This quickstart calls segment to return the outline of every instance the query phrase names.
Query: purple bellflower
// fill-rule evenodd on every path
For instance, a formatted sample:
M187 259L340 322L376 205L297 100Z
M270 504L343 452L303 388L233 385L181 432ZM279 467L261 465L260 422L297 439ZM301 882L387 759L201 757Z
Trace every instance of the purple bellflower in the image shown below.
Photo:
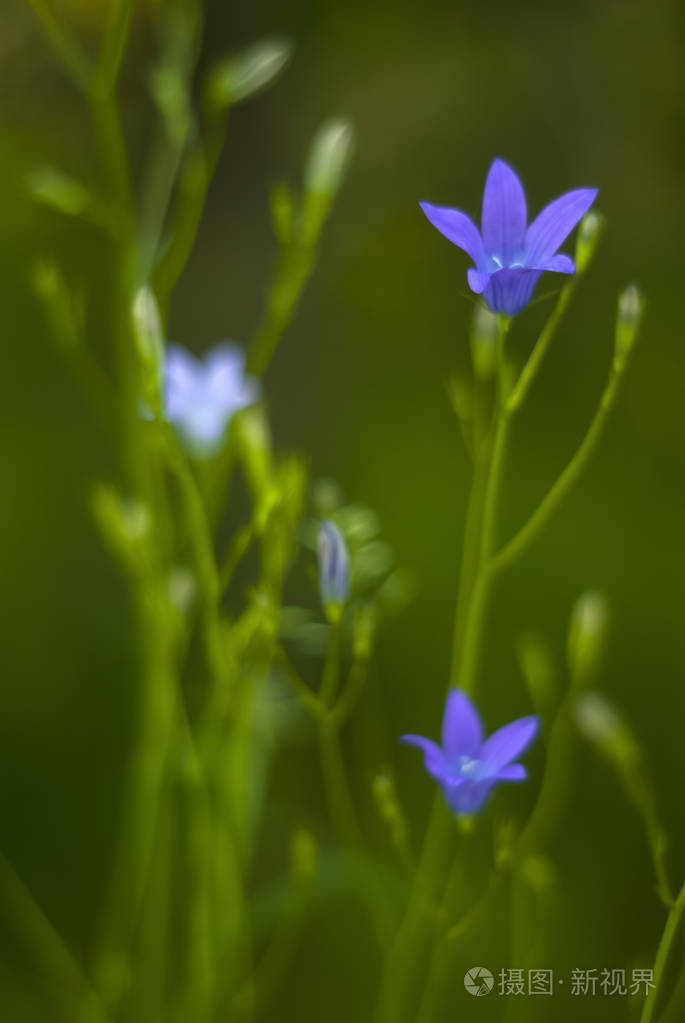
M522 764L513 762L529 745L538 731L539 721L535 715L523 717L505 725L484 740L482 723L477 710L466 693L458 689L452 689L447 698L442 725L442 745L422 736L404 734L402 741L419 747L424 752L424 765L427 771L441 786L448 806L459 815L470 815L481 809L495 785L503 781L523 781L527 776L526 768Z
M234 413L251 404L257 399L259 393L258 382L245 374L245 354L239 346L231 343L220 343L212 348L201 361L184 348L171 344L167 346L164 367L164 399L165 417L177 428L186 444L195 455L204 456L213 454L220 445L229 422Z
M576 271L573 259L556 251L596 199L598 189L584 188L567 192L546 206L528 226L526 198L520 181L513 169L500 159L495 159L489 170L483 195L480 232L469 216L461 211L424 202L419 203L427 218L442 234L468 254L476 265L467 272L468 285L475 294L482 294L492 312L514 316L526 306L543 271L572 274Z

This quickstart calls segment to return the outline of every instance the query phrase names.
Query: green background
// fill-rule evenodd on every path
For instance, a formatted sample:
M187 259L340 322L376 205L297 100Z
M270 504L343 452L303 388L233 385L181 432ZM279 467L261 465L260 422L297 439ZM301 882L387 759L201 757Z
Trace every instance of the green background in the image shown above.
M235 110L194 252L172 302L169 335L198 352L223 336L247 341L259 315L274 252L267 188L281 178L297 182L308 140L327 115L348 115L358 128L356 157L325 234L316 273L268 373L266 387L278 448L306 452L314 475L335 477L349 499L374 506L399 562L413 571L416 598L382 633L367 694L344 738L357 794L379 855L388 854L370 799L370 777L382 765L393 768L417 847L434 793L416 755L395 741L406 730L437 736L449 662L452 618L470 468L444 388L449 371L467 364L470 303L464 298L466 258L427 224L416 203L423 198L478 214L484 176L494 155L510 161L523 178L532 212L566 189L595 184L608 225L596 262L582 284L515 432L503 530L519 526L577 445L600 395L611 358L616 297L623 284L637 280L648 299L644 331L613 421L583 483L500 590L488 627L480 703L489 729L529 708L514 650L516 636L531 625L545 633L563 664L566 622L574 599L588 586L605 591L613 623L600 684L632 723L644 747L672 850L673 875L685 877L683 785L685 511L683 396L684 18L676 1L556 4L347 2L238 4L209 1L201 66L266 34L286 35L296 44L293 63L277 86ZM0 849L80 955L89 947L115 827L136 679L136 660L126 588L91 524L86 497L90 484L111 474L114 455L55 347L28 283L36 258L55 256L88 291L87 329L93 350L102 360L108 269L98 231L30 204L23 182L31 167L50 162L89 182L96 175L88 114L60 71L25 5L13 0L0 13L0 305L2 340L0 463L2 470ZM464 960L456 962L448 1019L548 1020L551 1003L542 998L470 1000L460 981L466 967L540 965L567 981L553 1002L555 1019L631 1019L636 999L568 996L571 969L649 965L664 921L640 822L605 765L579 740L569 763L569 791L549 853L558 871L558 889L545 908L538 962L508 954L505 901L495 905ZM273 1019L340 1021L367 1017L377 980L378 954L353 888L332 872L327 896L318 900ZM278 751L254 885L269 882L286 859L290 827L305 822L328 842L313 737L302 727ZM144 7L140 7L124 72L122 101L133 166L143 164L153 113L144 81L154 47ZM41 1018L19 935L3 928L0 985L7 1020ZM513 348L523 357L551 305L547 301L524 311L512 331ZM86 39L97 34L102 5L66 1L57 6ZM526 809L539 786L544 757L535 751L529 787L499 796L501 808Z

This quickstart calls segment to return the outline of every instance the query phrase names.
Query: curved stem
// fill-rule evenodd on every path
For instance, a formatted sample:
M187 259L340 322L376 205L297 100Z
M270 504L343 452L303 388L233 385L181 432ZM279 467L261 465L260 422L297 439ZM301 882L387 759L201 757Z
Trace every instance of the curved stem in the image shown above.
M538 372L557 329L565 313L579 280L579 274L575 273L569 280L562 289L554 311L547 321L517 382L508 398L506 407L509 414L513 413L520 408Z
M645 1001L639 1023L649 1023L653 1020L661 989L663 979L682 917L685 912L685 884L684 884L667 918L666 924L658 947L653 976L654 987L650 990Z
M339 841L351 848L359 848L362 843L362 835L346 775L340 742L339 731L335 723L326 716L320 719L319 730L322 770L331 814Z
M626 360L614 360L609 381L601 399L600 404L585 437L577 451L526 523L499 551L491 560L490 570L496 572L509 565L519 558L527 549L544 528L584 471L600 440L612 409L616 401L624 374Z

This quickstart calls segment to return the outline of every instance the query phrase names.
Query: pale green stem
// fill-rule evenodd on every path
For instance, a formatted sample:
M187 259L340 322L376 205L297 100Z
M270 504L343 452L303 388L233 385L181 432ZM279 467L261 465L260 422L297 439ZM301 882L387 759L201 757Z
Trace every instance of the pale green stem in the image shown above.
M336 696L340 674L341 649L343 633L342 622L331 623L331 631L326 656L321 684L319 692L319 698L324 708L329 708Z
M96 88L99 96L104 97L112 93L118 79L123 59L134 6L134 0L119 0L118 4L113 9L111 19L106 32L99 63Z
M362 836L347 778L340 742L339 730L335 723L326 717L322 717L319 724L319 734L323 777L334 827L340 842L350 848L359 848L362 843Z
M663 980L685 909L685 885L683 885L668 915L656 955L653 978L654 987L650 990L646 998L640 1018L640 1023L652 1023L660 995Z
M40 22L45 35L51 44L62 64L64 70L84 96L90 94L93 75L93 68L78 44L64 28L61 20L56 16L47 0L27 0Z
M248 356L247 371L260 379L267 370L281 337L291 320L304 287L313 269L316 251L314 246L297 242L290 245L280 253L275 279L270 287L266 312L252 340Z
M568 281L562 289L554 311L546 323L540 335L532 352L507 400L507 412L511 414L518 410L522 404L539 370L558 327L564 315L576 288L580 275L576 273Z
M58 1016L63 1009L66 1018L75 1023L107 1023L108 1014L81 968L62 939L22 881L1 853L0 856L0 889L4 918L17 918L19 929L19 943L25 942L36 966L39 981L45 984L46 990Z

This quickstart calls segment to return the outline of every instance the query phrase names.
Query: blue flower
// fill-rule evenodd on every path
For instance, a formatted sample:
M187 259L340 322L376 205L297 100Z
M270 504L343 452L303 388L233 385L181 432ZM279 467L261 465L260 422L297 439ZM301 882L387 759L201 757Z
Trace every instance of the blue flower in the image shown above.
M545 270L568 274L576 272L573 259L556 251L595 200L598 190L594 188L577 189L566 193L546 206L528 227L526 198L520 181L513 169L500 159L495 159L488 173L483 196L480 232L469 216L458 210L422 202L421 207L428 219L442 234L468 254L476 266L468 269L467 279L472 292L483 295L490 310L512 316L521 311L530 300L540 275Z
M211 455L220 445L231 417L238 411L257 400L259 390L257 381L245 374L245 354L237 344L221 343L210 350L202 361L183 348L176 345L167 345L164 366L164 400L165 416L179 431L188 447L197 455Z
M319 527L318 538L318 564L321 599L329 617L338 618L341 608L347 597L349 586L349 556L345 542L338 527L331 520L324 520Z
M423 749L425 770L441 785L448 806L458 814L466 815L474 813L481 809L494 786L501 781L523 781L527 776L525 766L511 762L528 747L538 731L539 719L533 715L518 719L500 728L484 740L482 724L477 710L466 693L454 688L448 695L442 725L442 746L423 736L403 735L401 740Z

